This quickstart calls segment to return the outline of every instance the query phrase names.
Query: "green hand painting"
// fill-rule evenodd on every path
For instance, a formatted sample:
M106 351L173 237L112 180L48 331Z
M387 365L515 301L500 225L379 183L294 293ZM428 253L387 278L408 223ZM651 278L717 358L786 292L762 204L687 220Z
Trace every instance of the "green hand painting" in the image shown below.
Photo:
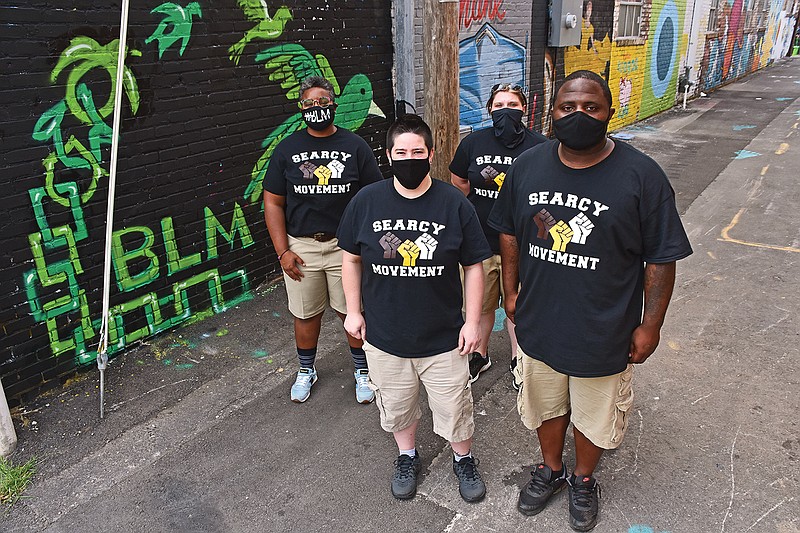
M385 118L385 115L373 101L373 91L371 81L363 74L356 74L341 88L326 57L320 54L312 55L306 48L297 44L284 44L267 49L256 56L256 62L265 62L265 68L270 71L269 80L279 82L289 100L295 101L300 98L300 81L311 75L323 76L333 84L338 106L334 124L355 132L364 122L369 114ZM299 111L286 120L267 136L262 144L265 151L255 164L251 174L251 181L244 192L244 198L251 203L259 202L262 191L262 182L274 149L283 138L303 127L302 115Z
M266 0L238 0L239 6L250 21L257 22L257 25L247 32L243 38L228 49L230 59L237 65L246 45L255 39L274 40L281 35L287 22L293 19L291 12L286 6L279 7L274 16L270 18Z
M192 2L184 8L174 3L166 2L153 9L151 13L160 13L166 15L154 31L145 41L146 45L154 40L158 41L159 60L165 51L178 41L182 41L179 51L179 56L183 54L190 38L192 30L192 16L202 17L200 5L196 2ZM167 30L171 25L171 30Z

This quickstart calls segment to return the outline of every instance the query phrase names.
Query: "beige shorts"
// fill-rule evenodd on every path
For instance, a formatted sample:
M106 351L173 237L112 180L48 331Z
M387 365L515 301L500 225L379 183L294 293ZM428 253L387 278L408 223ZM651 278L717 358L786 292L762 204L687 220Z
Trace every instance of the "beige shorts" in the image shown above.
M518 394L517 407L524 425L533 431L545 421L571 412L571 423L595 445L604 449L614 449L620 445L627 429L633 398L632 382L633 374L633 364L620 373L609 376L590 378L573 377L557 372L544 363L525 355L520 348L519 356L522 367L523 384Z
M284 272L284 277L288 300L288 306L291 313L296 317L302 319L307 319L318 315L324 311L328 305L340 313L346 313L347 308L341 279L342 251L338 246L338 239L333 239L327 242L318 242L308 237L294 237L288 235L289 250L295 253L305 262L305 266L298 267L305 276L299 282L292 279Z
M399 357L383 351L365 342L364 347L369 368L370 386L375 392L381 420L381 427L388 432L402 431L421 418L420 395L420 382L425 388L433 417L433 431L450 442L460 442L471 438L474 432L473 400L469 383L468 358L460 355L457 349L430 357L412 358Z
M502 284L502 272L500 255L495 255L483 261L482 264L484 275L484 290L481 314L485 315L494 313L496 309L500 308L501 299L504 295ZM463 289L464 279L463 267L460 270ZM465 308L462 304L462 312L465 312Z

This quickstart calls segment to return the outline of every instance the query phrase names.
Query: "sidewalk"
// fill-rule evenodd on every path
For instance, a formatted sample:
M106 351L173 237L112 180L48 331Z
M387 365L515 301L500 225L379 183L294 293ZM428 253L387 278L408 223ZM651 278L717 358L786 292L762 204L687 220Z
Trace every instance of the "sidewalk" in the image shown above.
M261 532L266 531L568 531L566 493L555 498L542 514L527 519L514 510L519 487L529 479L529 466L540 459L536 438L520 424L505 360L508 339L503 330L493 337L494 365L474 386L476 421L475 449L489 490L485 502L471 505L459 499L447 444L432 434L429 415L423 418L418 435L425 473L416 499L399 503L388 492L395 450L391 437L380 429L376 407L355 404L349 357L338 320L326 314L318 363L320 378L309 401L299 406L288 401L288 391L296 370L290 320L281 283L260 287L256 298L231 311L168 334L114 359L106 374L106 419L98 418L96 372L89 372L17 412L18 449L11 459L40 458L39 472L26 500L0 519L0 530L12 532L161 531ZM605 454L596 475L602 484L601 517L595 532L613 532L800 531L800 438L799 257L800 61L786 60L705 97L619 132L662 164L671 178L695 254L679 263L676 288L658 351L637 370L635 403L627 439L619 450ZM564 456L571 466L571 438Z

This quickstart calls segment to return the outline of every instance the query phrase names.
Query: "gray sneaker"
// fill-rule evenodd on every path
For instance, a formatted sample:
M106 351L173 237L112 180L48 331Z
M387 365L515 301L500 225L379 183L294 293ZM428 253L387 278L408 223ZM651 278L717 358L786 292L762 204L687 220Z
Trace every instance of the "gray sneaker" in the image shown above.
M368 369L359 369L354 372L355 382L355 393L357 402L363 404L368 404L375 400L375 393L369 386L369 373Z
M460 461L456 462L454 457L453 466L453 470L459 481L459 491L462 498L469 503L480 501L485 496L486 488L477 469L478 461L473 457L463 457Z
M395 469L391 484L392 495L398 499L404 500L413 498L416 494L417 482L417 476L421 468L421 462L419 453L416 453L414 458L404 454L399 455L395 462Z
M291 399L293 402L300 403L304 402L309 398L312 386L318 380L315 368L300 368L297 375L295 383L291 386Z

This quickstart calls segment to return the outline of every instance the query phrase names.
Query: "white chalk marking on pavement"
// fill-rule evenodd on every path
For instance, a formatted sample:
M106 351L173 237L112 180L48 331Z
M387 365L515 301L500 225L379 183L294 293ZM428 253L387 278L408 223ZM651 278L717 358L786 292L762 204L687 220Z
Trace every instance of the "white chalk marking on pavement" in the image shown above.
M188 377L187 379L180 380L172 383L163 385L150 390L135 397L116 403L109 407L108 411L114 411L124 404L135 400L164 388L182 383L182 382L191 381Z
M731 514L731 511L734 499L735 489L734 464L735 446L740 430L741 424L737 429L731 446L730 459L730 471L731 487L729 504L724 517L721 528L721 533L724 532L727 519Z
M694 406L694 405L703 400L711 396L713 394L711 393L708 394L697 399L692 402L691 403L690 405Z
M771 508L760 517L745 531L749 531L768 515L782 505L789 502L793 501L795 497L789 497L791 498L786 498Z
M800 248L789 246L781 246L762 243L750 242L732 238L729 235L730 230L734 228L738 223L741 216L748 208L741 208L737 214L733 218L730 224L721 231L721 237L716 240L754 247L770 249L774 250L792 252L800 252Z
M463 515L457 512L453 518L450 522L445 528L442 533L449 533L454 530L453 529L457 521L459 521L462 517L463 519Z
M622 516L624 520L628 523L628 528L632 528L632 524L628 518L622 510L617 504L616 502L612 502L613 504Z

